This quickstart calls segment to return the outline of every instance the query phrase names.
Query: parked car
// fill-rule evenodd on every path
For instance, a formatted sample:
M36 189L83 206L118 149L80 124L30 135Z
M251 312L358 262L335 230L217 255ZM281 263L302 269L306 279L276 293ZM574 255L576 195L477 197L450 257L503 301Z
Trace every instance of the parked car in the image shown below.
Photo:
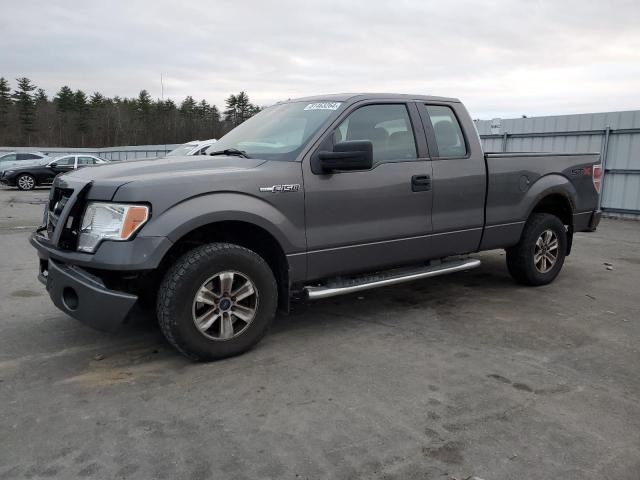
M107 161L97 156L83 154L81 155L68 155L55 158L44 165L30 165L22 167L13 167L6 170L0 174L0 183L10 186L16 186L21 190L31 190L38 186L50 184L57 175L87 166L107 163Z
M52 159L42 152L10 152L8 153L0 154L0 173L12 167L18 167L35 164L45 164Z
M166 154L166 156L186 156L201 155L205 155L208 148L212 145L217 142L217 139L211 139L209 140L196 140L181 145L175 149Z
M476 268L481 262L467 255L489 249L505 249L508 270L517 282L535 287L555 280L571 250L575 232L594 230L601 219L598 204L602 173L599 154L484 153L473 121L460 101L452 98L391 94L313 96L271 106L235 128L216 143L215 159L182 157L135 161L56 177L43 224L30 238L40 257L40 278L57 308L97 329L116 330L134 305L156 305L159 324L168 341L181 353L194 360L217 359L242 353L262 339L278 307L286 312L291 298L319 299Z

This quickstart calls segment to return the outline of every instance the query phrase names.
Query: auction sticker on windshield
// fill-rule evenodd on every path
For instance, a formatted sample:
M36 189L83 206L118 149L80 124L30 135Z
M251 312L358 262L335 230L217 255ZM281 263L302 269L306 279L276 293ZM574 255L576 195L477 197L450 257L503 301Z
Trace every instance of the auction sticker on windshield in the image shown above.
M303 109L306 110L336 110L340 107L341 103L342 102L323 102L321 103L315 103L309 104Z

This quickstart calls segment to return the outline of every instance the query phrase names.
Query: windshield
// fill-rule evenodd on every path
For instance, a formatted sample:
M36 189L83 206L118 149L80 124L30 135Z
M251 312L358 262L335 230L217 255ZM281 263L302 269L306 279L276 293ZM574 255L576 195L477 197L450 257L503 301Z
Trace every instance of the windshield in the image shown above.
M249 156L273 160L294 160L299 152L311 136L317 132L320 127L340 106L339 102L294 102L275 105L264 110L242 123L220 139L208 149L208 153L230 149L235 149L243 151Z
M168 153L167 152L167 156L184 156L188 155L191 150L197 146L197 144L191 144L187 143L180 146L173 150Z

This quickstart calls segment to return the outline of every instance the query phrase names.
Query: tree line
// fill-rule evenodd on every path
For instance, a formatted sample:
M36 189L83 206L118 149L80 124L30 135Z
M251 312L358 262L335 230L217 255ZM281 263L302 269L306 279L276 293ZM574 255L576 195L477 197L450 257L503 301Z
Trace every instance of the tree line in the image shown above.
M225 102L225 110L221 113L216 105L210 104L205 100L197 101L188 95L179 105L171 99L152 99L147 90L142 89L136 98L117 97L109 98L96 91L90 95L81 90L73 90L68 86L64 86L51 98L27 77L17 78L14 89L4 77L0 77L0 145L8 146L55 147L101 147L125 145L168 144L182 143L196 139L218 138L259 111L259 107L253 104L245 92L230 95Z

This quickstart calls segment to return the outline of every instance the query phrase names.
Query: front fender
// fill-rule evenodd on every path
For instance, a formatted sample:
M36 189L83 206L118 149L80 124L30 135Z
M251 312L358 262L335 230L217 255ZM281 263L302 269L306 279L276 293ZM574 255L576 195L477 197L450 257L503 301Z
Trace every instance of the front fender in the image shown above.
M162 212L158 217L154 218L141 230L140 235L147 236L164 236L175 242L188 233L200 227L213 223L225 221L238 221L250 223L262 228L271 234L279 243L285 254L305 251L306 241L304 229L304 214L302 193L285 194L279 205L247 194L228 192L221 192L194 197L177 204Z

